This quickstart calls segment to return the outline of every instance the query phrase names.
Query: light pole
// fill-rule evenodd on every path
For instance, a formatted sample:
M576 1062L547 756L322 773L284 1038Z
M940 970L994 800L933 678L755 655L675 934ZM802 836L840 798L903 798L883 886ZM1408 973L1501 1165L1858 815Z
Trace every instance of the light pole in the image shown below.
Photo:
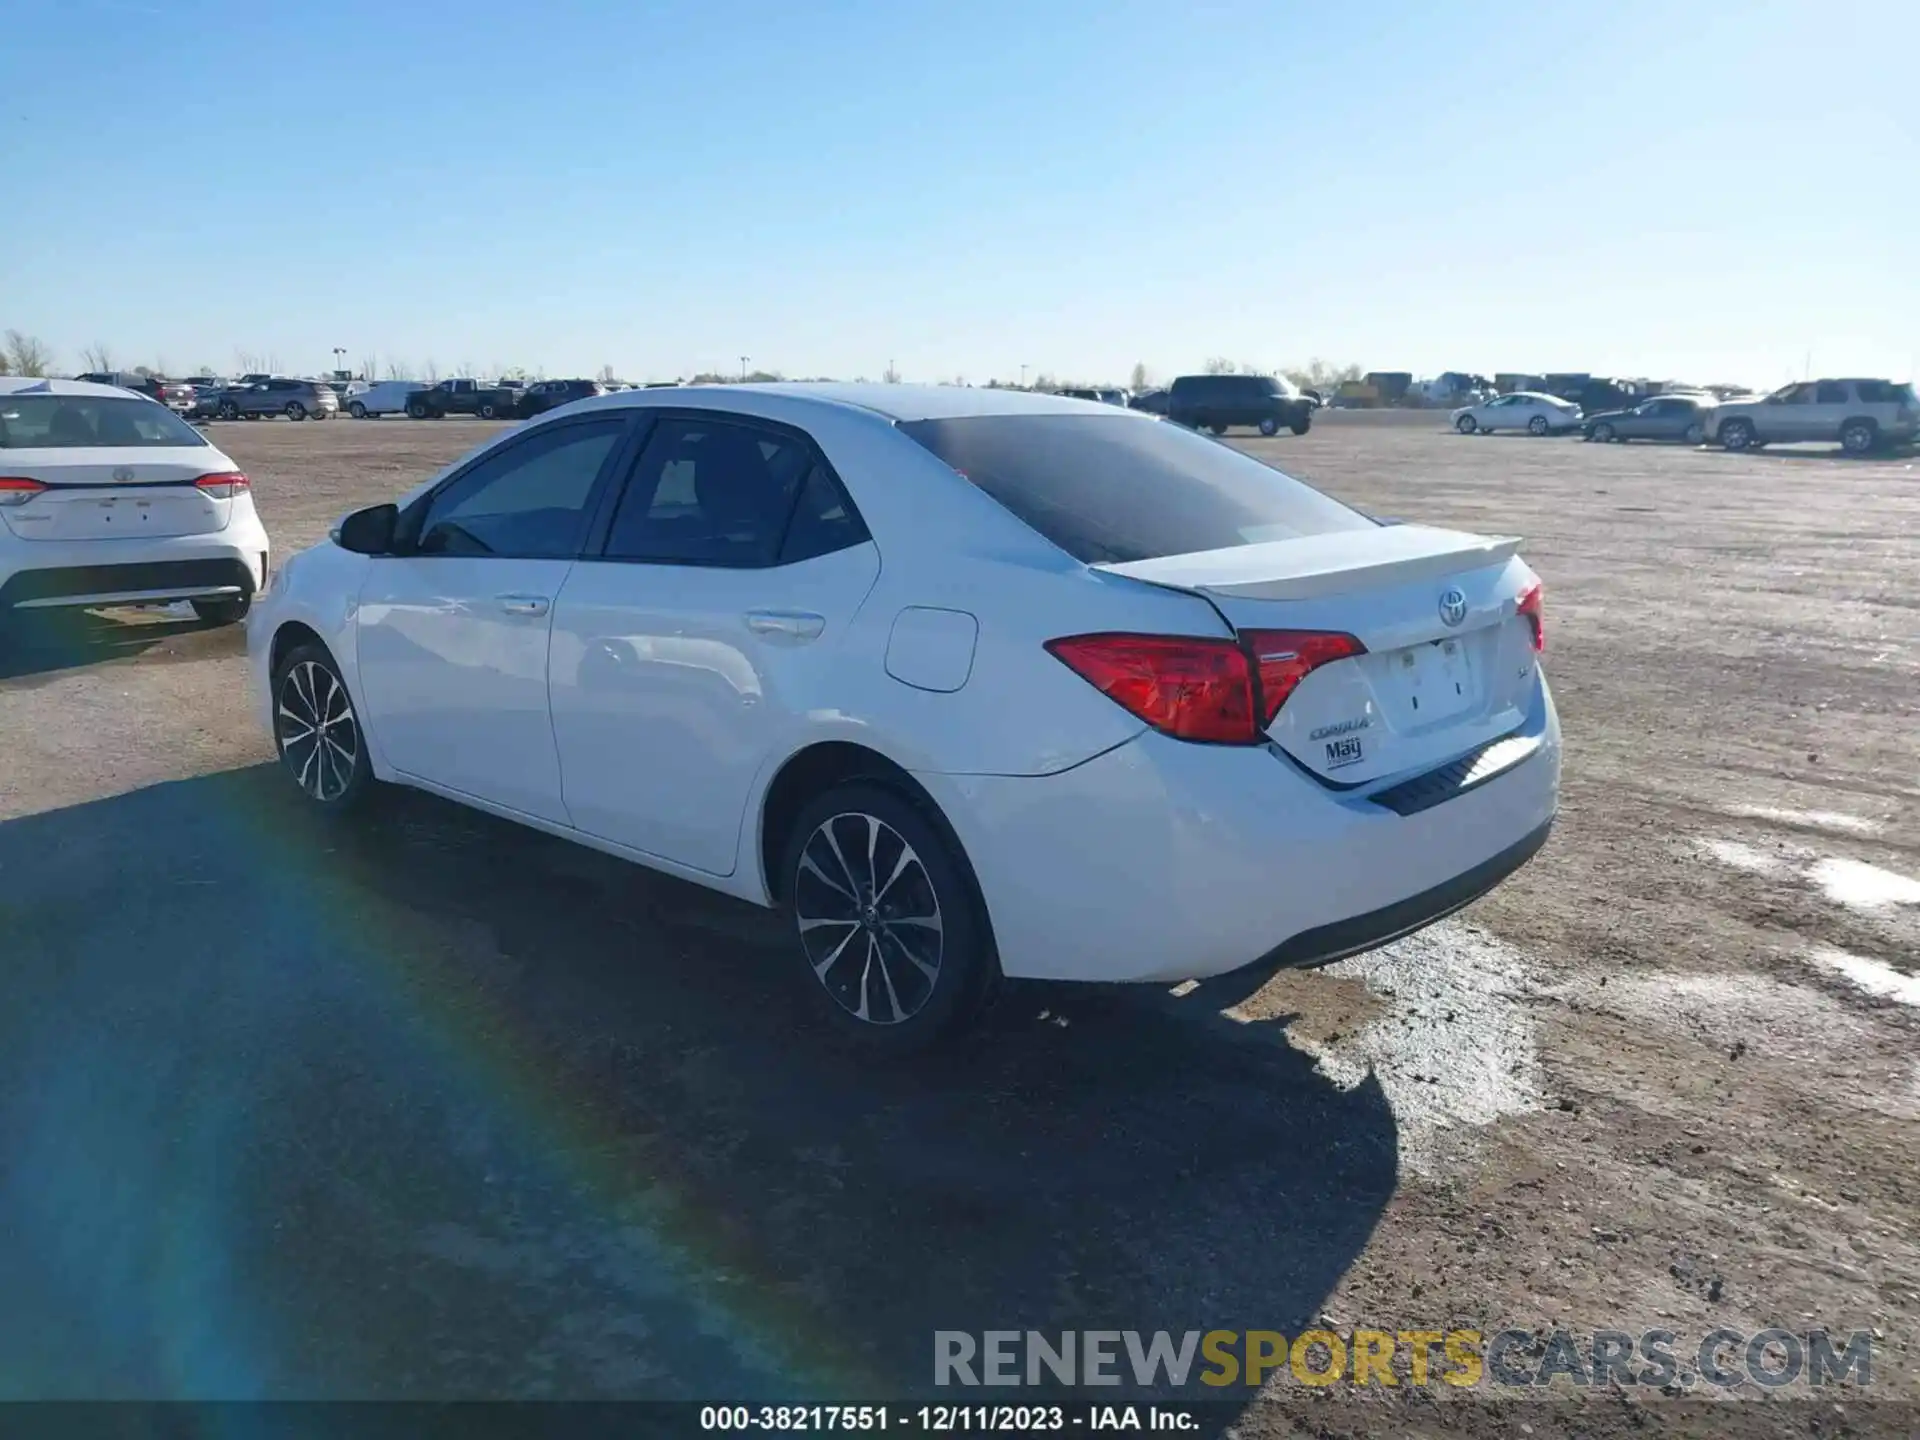
M1023 362L1020 366L1020 388L1026 389L1026 373L1029 367L1027 362Z
M742 355L739 357L741 365L741 382L745 382L748 374L747 367L750 357L746 355Z
M332 350L336 363L335 368L337 373L342 367L342 358L346 353L345 348L336 346Z

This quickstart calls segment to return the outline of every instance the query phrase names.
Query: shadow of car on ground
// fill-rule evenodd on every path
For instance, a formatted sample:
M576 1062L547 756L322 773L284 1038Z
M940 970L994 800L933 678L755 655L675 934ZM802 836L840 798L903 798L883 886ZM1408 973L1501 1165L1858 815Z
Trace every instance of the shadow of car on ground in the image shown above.
M705 891L420 794L393 793L367 818L334 824L306 812L283 777L265 764L0 823L0 1263L0 1391L19 1396L1009 1400L1023 1392L933 1390L934 1331L1300 1329L1367 1241L1397 1181L1395 1121L1375 1081L1339 1091L1271 1025L1242 1026L1153 990L1017 986L982 1031L931 1058L880 1064L846 1052L815 1019L773 917Z

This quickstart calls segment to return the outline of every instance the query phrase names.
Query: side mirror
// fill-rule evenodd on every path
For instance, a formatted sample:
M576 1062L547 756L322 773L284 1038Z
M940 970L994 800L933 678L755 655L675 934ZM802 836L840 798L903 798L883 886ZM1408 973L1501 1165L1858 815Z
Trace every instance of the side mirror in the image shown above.
M336 544L350 552L368 555L384 555L393 553L399 514L397 505L389 503L352 512L341 521L333 535Z

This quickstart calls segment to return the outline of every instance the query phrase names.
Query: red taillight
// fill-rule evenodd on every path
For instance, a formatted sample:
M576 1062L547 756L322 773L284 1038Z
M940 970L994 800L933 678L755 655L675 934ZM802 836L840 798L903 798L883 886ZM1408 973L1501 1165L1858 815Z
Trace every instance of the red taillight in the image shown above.
M1338 631L1243 631L1243 637L1256 661L1263 715L1263 727L1270 724L1296 688L1312 670L1333 661L1365 653L1365 647L1356 637Z
M12 507L24 504L48 488L43 482L23 477L0 477L0 507Z
M1526 618L1532 630L1532 648L1536 653L1544 651L1543 585L1537 581L1519 595L1515 612Z
M248 478L241 472L220 472L203 475L194 482L195 487L213 499L231 499L236 493L250 489Z
M1259 739L1255 724L1252 673L1247 652L1234 640L1111 633L1062 638L1047 642L1047 650L1109 698L1159 731L1179 739L1199 742L1249 744Z

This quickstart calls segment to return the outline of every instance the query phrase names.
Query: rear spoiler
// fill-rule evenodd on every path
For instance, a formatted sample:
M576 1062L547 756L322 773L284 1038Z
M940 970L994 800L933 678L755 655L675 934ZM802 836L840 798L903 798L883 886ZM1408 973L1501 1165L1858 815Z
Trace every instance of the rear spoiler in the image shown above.
M1132 562L1098 565L1092 568L1171 588L1256 599L1303 600L1368 588L1387 580L1404 583L1504 562L1518 552L1520 537L1491 537L1418 525L1401 524L1366 528Z

